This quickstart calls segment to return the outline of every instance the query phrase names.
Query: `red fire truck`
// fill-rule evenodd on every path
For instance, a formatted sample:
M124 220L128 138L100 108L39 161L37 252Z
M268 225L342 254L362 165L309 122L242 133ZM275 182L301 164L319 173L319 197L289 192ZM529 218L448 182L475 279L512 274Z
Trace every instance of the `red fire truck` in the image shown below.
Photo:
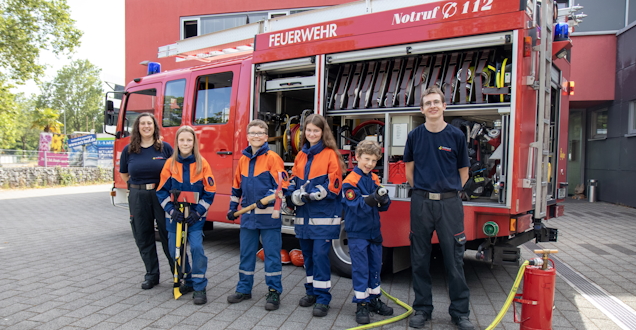
M570 40L552 41L557 7L552 0L486 0L430 1L415 5L410 0L367 0L272 19L185 40L159 48L158 58L174 57L179 61L191 60L195 65L189 68L163 72L137 78L127 85L120 110L116 111L107 103L104 122L115 129L115 172L118 172L121 151L128 142L133 121L141 112L151 112L159 119L164 140L172 142L178 126L193 125L201 141L201 151L212 167L218 183L216 198L207 215L207 222L224 222L229 205L233 173L242 150L247 146L246 125L251 119L260 118L269 122L269 146L281 155L290 168L299 149L302 123L307 114L318 113L328 118L348 166L355 167L354 150L358 141L372 139L382 143L384 155L376 170L394 202L381 218L387 261L396 272L409 266L409 214L410 190L404 175L403 151L408 132L425 121L419 109L422 90L434 85L440 86L446 95L445 119L465 132L471 160L470 179L463 191L467 248L477 250L477 257L493 264L517 263L520 255L518 246L533 239L541 242L557 240L557 230L546 226L545 221L563 214L562 202L566 196L566 161L570 64L566 56L571 46ZM344 274L351 273L346 234L343 230L339 240L333 240L331 257L334 269ZM115 174L113 193L115 203L126 203L126 184ZM294 214L283 214L283 233L293 234Z

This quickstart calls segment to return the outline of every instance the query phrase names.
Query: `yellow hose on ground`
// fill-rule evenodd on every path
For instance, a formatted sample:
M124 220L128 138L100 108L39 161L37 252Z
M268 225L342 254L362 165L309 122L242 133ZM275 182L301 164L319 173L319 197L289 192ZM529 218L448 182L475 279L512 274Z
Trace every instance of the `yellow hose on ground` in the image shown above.
M526 259L519 269L517 276L508 296L502 308L499 313L490 325L485 330L491 330L495 328L501 321L505 315L513 301L515 295L517 291L522 278L523 278L524 273L526 266L530 263Z
M405 318L409 316L413 312L413 308L407 304L392 296L388 294L382 289L381 290L382 294L400 306L406 309L406 312L400 315L387 319L372 323L348 329L349 330L353 330L368 329L396 322Z

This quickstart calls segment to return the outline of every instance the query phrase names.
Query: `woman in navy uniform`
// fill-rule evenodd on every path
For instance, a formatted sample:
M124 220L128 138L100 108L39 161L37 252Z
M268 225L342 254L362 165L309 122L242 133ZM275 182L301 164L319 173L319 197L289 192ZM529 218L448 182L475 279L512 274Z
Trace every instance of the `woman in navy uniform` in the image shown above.
M129 193L128 197L130 216L130 222L135 240L146 269L146 273L142 285L142 289L150 289L159 283L159 264L155 242L155 222L164 252L172 270L173 264L168 247L168 236L166 228L165 213L156 196L156 188L160 180L161 171L166 161L173 153L173 149L168 143L161 141L159 129L157 121L151 113L142 113L135 119L129 145L125 146L122 152L120 162L120 175L123 180L128 183Z
M329 252L332 239L337 239L340 233L342 209L340 195L344 163L336 145L335 139L324 117L317 114L312 114L305 119L302 140L302 149L296 157L292 171L292 177L287 193L296 208L295 231L300 243L304 259L307 279L306 288L306 296L299 301L299 305L303 307L314 306L313 311L314 316L322 317L327 315L331 298L330 290L331 286Z

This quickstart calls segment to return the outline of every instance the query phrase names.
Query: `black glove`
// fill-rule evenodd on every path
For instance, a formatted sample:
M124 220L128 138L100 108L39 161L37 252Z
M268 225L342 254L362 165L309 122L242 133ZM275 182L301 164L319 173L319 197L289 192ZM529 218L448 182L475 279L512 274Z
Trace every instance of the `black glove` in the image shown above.
M311 194L307 193L303 193L302 195L301 193L301 198L303 202L308 203L314 200L314 199L310 198L312 197Z
M180 223L184 221L184 214L176 208L171 211L170 215L173 220Z
M234 221L239 217L234 216L234 213L237 211L235 210L230 209L227 214L227 219L233 221Z
M365 197L364 196L364 200L366 204L372 207L377 207L378 205L378 203L374 197L375 194L371 194Z
M260 209L265 209L269 206L267 205L262 204L261 200L260 199L256 201L256 207Z
M196 211L191 211L191 212L187 218L186 217L185 222L189 225L193 225L201 219L201 215Z
M379 191L377 189L373 196L376 202L380 204L380 206L384 206L389 203L390 199L388 195L388 194L381 195L377 192Z

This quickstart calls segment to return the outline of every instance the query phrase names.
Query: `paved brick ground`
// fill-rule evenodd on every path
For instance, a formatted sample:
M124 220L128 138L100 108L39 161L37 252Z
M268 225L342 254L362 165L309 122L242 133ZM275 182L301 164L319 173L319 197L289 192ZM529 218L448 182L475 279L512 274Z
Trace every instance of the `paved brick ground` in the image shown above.
M96 186L31 190L0 190L0 328L5 329L335 329L344 329L356 326L354 319L355 305L351 303L352 289L350 279L332 276L333 298L329 315L324 318L312 318L310 309L298 307L297 302L304 294L304 269L289 265L283 267L284 290L281 309L271 312L264 311L266 289L262 262L258 261L253 299L232 306L226 302L226 296L233 293L238 277L238 228L230 225L216 225L215 230L207 232L204 244L209 263L208 304L201 306L193 306L190 295L173 300L170 272L164 259L160 259L162 275L161 284L151 290L140 290L144 270L129 227L127 210L111 206L106 185ZM559 242L552 244L541 243L542 247L559 249L558 258L632 308L636 308L636 241L633 237L636 227L636 210L611 204L568 201L566 205L567 216L552 220L550 225L559 228ZM466 253L465 270L471 293L471 318L480 329L485 329L500 309L517 273L516 267L491 267L474 259L472 251ZM553 329L620 329L613 321L558 276ZM434 278L434 300L436 308L429 329L454 329L446 310L449 302L446 292L442 262L436 259ZM408 304L413 300L410 270L383 277L383 289ZM498 329L518 329L509 310ZM384 327L388 329L408 329L407 321L403 320ZM527 248L521 250L525 259L533 256ZM283 243L289 248L296 243L290 238ZM391 303L398 314L404 311ZM372 320L381 320L381 316L373 316Z

